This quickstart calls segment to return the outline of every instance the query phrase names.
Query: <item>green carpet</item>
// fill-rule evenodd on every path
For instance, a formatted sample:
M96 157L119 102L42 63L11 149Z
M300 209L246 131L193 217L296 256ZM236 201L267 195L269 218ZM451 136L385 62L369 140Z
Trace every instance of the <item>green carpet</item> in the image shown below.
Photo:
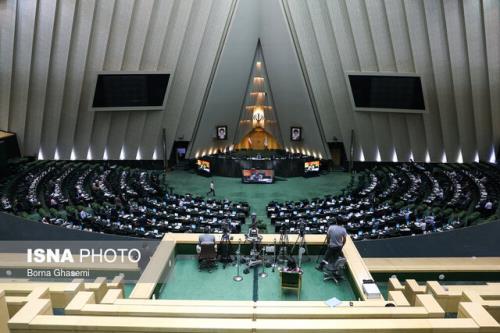
M376 281L376 283L382 296L386 299L388 298L388 294L389 286L388 282L384 281Z
M254 273L252 269L249 274L240 273L243 277L243 281L235 282L231 279L236 273L236 267L231 265L223 269L222 264L218 263L218 268L210 273L206 271L199 272L197 262L192 256L178 256L172 272L160 291L159 299L223 300L252 300L254 296ZM303 263L302 267L304 272L302 290L299 300L326 300L332 297L336 297L341 300L356 300L355 295L348 280L344 281L337 285L331 281L323 281L322 274L314 269L315 264L314 257L312 261ZM265 269L268 274L266 278L259 277L257 282L258 300L297 300L296 292L281 292L279 271L272 272L270 267ZM258 272L263 271L260 266Z
M209 187L210 180L214 180L217 199L228 199L234 201L246 201L250 204L251 212L257 213L257 218L269 223L265 209L268 203L273 200L280 201L310 199L314 197L321 197L327 194L339 194L349 183L351 178L349 173L341 172L333 172L326 175L311 178L295 177L277 181L273 184L243 184L240 178L218 177L214 176L209 178L200 176L193 172L181 171L173 171L168 173L166 178L169 185L174 187L174 192L181 194L189 193L205 197ZM248 225L243 228L244 233L247 229ZM268 227L268 233L272 229Z
M124 285L124 298L129 298L131 293L135 286L135 283L127 283L125 284Z

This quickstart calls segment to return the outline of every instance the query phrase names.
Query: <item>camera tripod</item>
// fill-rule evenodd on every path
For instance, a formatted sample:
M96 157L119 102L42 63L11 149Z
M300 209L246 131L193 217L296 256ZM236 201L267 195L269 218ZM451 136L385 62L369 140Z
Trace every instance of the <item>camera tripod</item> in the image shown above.
M287 258L287 250L289 243L287 231L285 226L282 226L280 232L279 246L279 250L277 251L278 255L278 261L279 265L286 266Z
M223 268L225 268L226 267L228 263L232 263L234 259L231 253L232 247L231 241L230 234L225 230L222 236L219 247L220 260L223 264Z
M322 247L321 247L316 260L316 263L318 263L321 257L326 254L327 246L327 240L328 240L326 236L325 237Z
M246 262L248 268L258 266L264 262L260 256L260 252L258 248L261 244L262 236L258 236L256 237L248 237L246 241L249 241L252 247L250 251L250 255L246 257L244 257L244 261Z
M305 232L304 230L300 230L295 242L293 246L292 247L290 254L292 254L293 255L295 248L298 247L298 252L303 252L304 253L308 256L308 260L310 260L309 255L308 247L305 238ZM305 249L303 250L301 251L301 249Z
M263 236L259 234L258 229L254 222L248 231L245 235L245 242L249 242L251 246L250 254L248 256L244 256L241 261L247 265L247 273L249 268L258 266L264 263L260 256L260 252L259 247L260 247Z
M240 239L238 246L238 248L236 252L236 260L237 260L236 264L237 268L237 272L235 276L233 276L233 280L236 282L240 282L244 279L243 278L240 274L240 263L241 257L240 259L241 251L241 241Z

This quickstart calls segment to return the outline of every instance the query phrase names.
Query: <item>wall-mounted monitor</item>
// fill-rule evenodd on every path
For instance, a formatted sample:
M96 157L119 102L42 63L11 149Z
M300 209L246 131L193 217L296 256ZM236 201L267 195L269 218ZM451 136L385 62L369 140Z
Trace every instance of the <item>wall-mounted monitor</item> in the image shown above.
M270 169L263 170L257 169L243 169L242 172L242 182L245 183L253 183L270 184L274 182L274 170Z
M197 168L198 173L204 175L209 175L211 174L210 163L209 161L203 160L199 160L199 158L196 162Z
M361 111L395 112L412 113L421 113L425 112L424 92L420 76L415 74L399 73L371 72L347 72L346 77L351 100L354 110Z
M217 126L216 129L216 136L217 140L227 140L227 126L223 125L225 126Z
M166 73L137 71L135 72L99 72L97 75L91 110L96 111L110 111L163 110L165 106L167 89L170 75Z
M309 176L318 175L320 170L320 161L318 160L314 161L308 161L304 163L304 174L305 176Z

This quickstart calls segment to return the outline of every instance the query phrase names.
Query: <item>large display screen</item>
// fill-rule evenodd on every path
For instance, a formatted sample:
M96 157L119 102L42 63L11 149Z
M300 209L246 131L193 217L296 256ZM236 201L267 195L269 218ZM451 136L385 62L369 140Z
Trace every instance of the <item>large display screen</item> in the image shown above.
M149 109L161 109L164 104L165 96L170 74L141 73L133 74L127 73L121 74L117 73L115 74L98 74L92 106L93 109L100 110L116 109L120 110Z
M425 110L425 106L423 92L420 77L416 76L369 75L361 74L348 74L348 78L350 85L355 108L360 110L367 109L376 109Z
M211 171L210 166L210 162L208 161L202 160L198 160L196 161L197 167L197 169L199 172L206 173L210 174Z
M274 170L270 169L269 170L251 169L246 169L242 170L242 182L245 183L262 183L266 184L273 183L274 181Z
M306 174L319 173L320 167L320 162L319 160L317 161L309 161L304 163L304 173Z

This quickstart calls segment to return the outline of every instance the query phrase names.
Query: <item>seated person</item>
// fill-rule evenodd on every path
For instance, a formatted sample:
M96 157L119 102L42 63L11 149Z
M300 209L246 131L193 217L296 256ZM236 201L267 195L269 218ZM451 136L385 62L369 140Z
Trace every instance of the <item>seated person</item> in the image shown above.
M209 234L210 229L209 227L205 227L204 229L204 233L199 236L199 240L197 246L196 244L196 248L197 254L200 254L201 250L201 245L204 244L213 244L215 248L215 251L217 251L217 247L214 235Z
M292 273L290 272L302 273L302 271L300 267L297 264L293 256L289 256L288 258L287 256L287 266L283 268L283 271Z

